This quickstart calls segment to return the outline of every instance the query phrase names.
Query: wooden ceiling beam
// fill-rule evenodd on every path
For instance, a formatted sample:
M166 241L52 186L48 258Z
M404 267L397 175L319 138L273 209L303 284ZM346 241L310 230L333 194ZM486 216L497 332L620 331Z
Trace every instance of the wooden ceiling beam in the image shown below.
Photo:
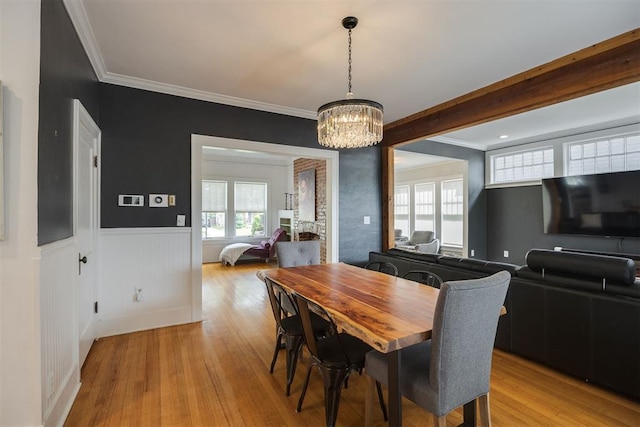
M640 28L638 28L545 64L441 104L388 124L384 128L383 146L391 147L502 118L634 82L640 81Z

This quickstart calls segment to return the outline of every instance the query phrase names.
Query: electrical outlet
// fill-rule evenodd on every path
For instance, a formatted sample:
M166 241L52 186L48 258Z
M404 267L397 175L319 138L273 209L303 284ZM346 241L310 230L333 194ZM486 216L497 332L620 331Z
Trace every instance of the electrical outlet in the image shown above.
M177 215L177 219L176 224L178 227L184 227L186 224L186 216L184 215Z
M474 249L471 249L471 255L472 257L475 256L475 252Z
M506 250L503 252L504 258L508 258L509 256L509 251Z
M143 289L141 288L134 288L134 294L133 298L134 302L142 302L143 298L142 293Z

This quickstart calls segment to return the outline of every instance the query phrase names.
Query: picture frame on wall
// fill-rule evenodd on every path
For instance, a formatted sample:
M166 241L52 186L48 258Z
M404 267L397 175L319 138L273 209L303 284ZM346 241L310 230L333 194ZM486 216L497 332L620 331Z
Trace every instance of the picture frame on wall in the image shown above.
M315 169L310 169L300 172L298 175L298 192L299 208L298 221L307 221L312 222L316 220L315 213Z

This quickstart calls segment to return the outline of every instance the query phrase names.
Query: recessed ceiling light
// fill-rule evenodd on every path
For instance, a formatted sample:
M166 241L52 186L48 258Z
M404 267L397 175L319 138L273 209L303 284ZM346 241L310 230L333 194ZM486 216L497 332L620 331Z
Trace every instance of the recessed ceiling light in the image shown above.
M505 139L509 137L509 135L503 134L504 135L500 135L499 138L501 139Z

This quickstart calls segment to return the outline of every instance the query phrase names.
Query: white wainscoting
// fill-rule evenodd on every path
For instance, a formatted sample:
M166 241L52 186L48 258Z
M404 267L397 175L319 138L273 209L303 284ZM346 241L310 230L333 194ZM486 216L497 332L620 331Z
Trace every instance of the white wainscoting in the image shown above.
M100 229L99 303L99 336L107 336L160 327L192 322L191 245L191 229L186 227L178 228L138 228ZM142 289L139 293L141 300L136 302L136 289Z
M78 363L78 337L76 295L76 289L78 277L78 250L75 238L70 238L40 247L41 255L39 269L36 261L33 270L40 274L41 288L41 371L42 410L44 425L58 426L62 425L80 387L80 373Z

